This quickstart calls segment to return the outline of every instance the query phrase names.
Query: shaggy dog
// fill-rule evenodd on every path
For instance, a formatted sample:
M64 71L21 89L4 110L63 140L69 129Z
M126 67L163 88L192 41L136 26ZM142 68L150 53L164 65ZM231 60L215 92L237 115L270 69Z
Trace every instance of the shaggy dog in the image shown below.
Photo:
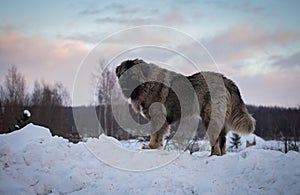
M116 73L122 92L126 98L131 99L131 103L134 110L141 113L153 123L149 146L144 144L143 149L156 149L162 146L164 136L168 131L169 125L181 119L181 117L189 117L198 113L203 121L211 147L211 155L222 155L226 153L226 135L229 129L242 134L248 134L254 131L255 125L255 121L248 113L245 105L242 99L238 88L235 83L219 73L209 72L200 72L190 76L185 76L181 74L161 68L154 64L149 64L139 59L123 61L116 69ZM189 103L181 102L177 92L180 88L186 96L190 96ZM190 85L195 93L195 98L188 90ZM152 106L158 103L164 107L156 106ZM189 84L183 84L186 79ZM198 105L194 105L196 101Z

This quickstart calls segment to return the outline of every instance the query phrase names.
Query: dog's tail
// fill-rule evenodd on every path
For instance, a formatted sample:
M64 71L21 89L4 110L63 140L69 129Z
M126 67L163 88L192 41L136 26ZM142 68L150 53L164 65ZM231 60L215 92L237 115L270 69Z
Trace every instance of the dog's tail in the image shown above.
M255 128L255 120L248 112L246 106L242 100L240 92L238 88L234 82L224 77L224 83L227 90L228 91L227 96L228 104L227 108L226 121L227 125L234 131L238 133L244 134L248 134L253 132Z

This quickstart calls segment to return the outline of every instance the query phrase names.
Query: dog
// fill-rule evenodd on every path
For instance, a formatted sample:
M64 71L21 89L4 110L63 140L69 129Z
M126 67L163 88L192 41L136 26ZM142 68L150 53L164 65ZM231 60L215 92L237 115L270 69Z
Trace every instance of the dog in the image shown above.
M248 134L253 132L255 128L255 120L248 112L241 96L239 89L235 83L220 73L210 72L199 72L190 76L186 76L160 67L154 64L146 62L140 59L123 61L117 68L115 72L121 89L123 94L126 98L131 100L131 105L136 112L140 113L152 122L152 131L149 144L143 146L143 149L156 149L162 147L164 136L168 133L170 124L174 123L184 117L190 117L196 114L202 118L211 147L211 155L216 155L220 156L226 154L226 134L230 129L241 134ZM184 100L189 93L190 97L189 103L180 102L180 98ZM183 91L184 96L177 94L179 88ZM193 94L188 92L189 87L194 91L194 98ZM156 102L158 106L154 106Z

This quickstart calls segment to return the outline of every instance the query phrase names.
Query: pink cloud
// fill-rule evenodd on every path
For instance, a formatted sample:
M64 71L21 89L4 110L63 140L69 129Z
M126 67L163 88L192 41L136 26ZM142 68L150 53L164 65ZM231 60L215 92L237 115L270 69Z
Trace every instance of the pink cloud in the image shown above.
M48 82L61 82L66 86L71 89L75 73L81 61L87 53L87 47L80 42L72 40L49 40L41 37L33 36L26 36L18 32L12 31L8 32L0 32L0 57L1 73L0 75L3 79L9 66L16 65L20 71L24 74L27 81L31 84L37 79L42 79Z
M5 59L9 61L26 59L30 59L33 62L38 62L40 63L47 60L53 61L52 60L56 59L56 62L68 60L71 58L74 58L78 59L78 54L82 55L86 51L86 47L82 43L78 41L58 40L51 41L40 37L29 36L25 36L17 32L12 32L8 33L0 33L0 39L1 59Z

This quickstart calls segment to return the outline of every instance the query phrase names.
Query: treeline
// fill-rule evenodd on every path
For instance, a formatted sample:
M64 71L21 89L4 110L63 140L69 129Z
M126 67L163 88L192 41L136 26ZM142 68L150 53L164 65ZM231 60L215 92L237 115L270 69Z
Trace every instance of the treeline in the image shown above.
M68 106L70 99L67 90L62 84L58 83L52 85L42 81L35 81L34 87L32 93L28 93L24 76L19 72L15 66L12 66L8 71L3 84L0 88L0 127L1 133L7 133L18 129L26 124L19 124L20 122L24 123L28 123L29 121L22 121L23 113L24 108L25 109L29 110L32 114L28 120L41 125L49 127L53 134L62 135L61 128L66 128L67 125L64 117L69 115L66 112L66 106Z
M270 107L249 105L247 107L249 112L253 114L253 116L256 120L256 128L255 133L265 139L283 139L287 138L292 140L299 141L300 139L300 107L296 108L271 107Z
M98 137L102 131L100 132L95 125L90 124L89 115L84 115L91 109L95 111L100 124L106 134L117 137L121 139L127 139L133 137L120 127L112 116L111 107L107 105L103 105L103 102L109 101L109 92L103 91L106 90L112 88L111 80L113 75L110 73L108 82L99 82L99 86L101 93L97 94L99 102L101 102L103 106L91 107L80 107L72 108L69 106L70 102L69 94L66 89L61 83L49 84L44 81L35 81L33 90L30 94L27 90L26 81L23 75L18 70L16 66L12 66L8 71L5 77L3 85L0 86L0 133L8 133L19 129L29 123L32 123L46 127L50 129L52 134L62 136L72 141L76 142L80 140L82 136ZM85 122L85 126L78 127L74 120L73 112L81 113L82 118ZM133 117L138 121L142 121L141 117L133 113ZM24 110L28 110L30 113L30 117L24 116Z
M102 71L99 76L99 81L96 82L98 91L97 96L99 106L80 107L72 108L69 106L70 100L67 90L63 85L58 83L53 85L48 84L45 82L36 81L32 93L28 93L24 76L18 72L17 68L13 66L8 71L3 84L0 89L0 133L6 133L17 130L28 123L31 122L35 124L47 127L51 130L52 134L62 136L74 142L78 142L83 136L90 137L97 137L103 132L108 135L113 136L119 139L128 139L134 137L122 129L116 121L110 105L110 93L115 81L114 74L108 72ZM246 107L256 120L256 128L255 133L265 139L282 139L299 140L300 136L300 108L265 107L261 106L254 106L250 105ZM130 107L129 109L133 119L139 123L146 123L147 121L142 117L134 113ZM90 117L87 113L91 111L95 111L98 120L97 124L93 124ZM31 115L26 121L22 120L23 112L25 109L30 111ZM80 113L76 120L82 120L84 125L79 126L74 120L73 113ZM201 124L199 126L200 131L199 134L201 138L205 133Z

